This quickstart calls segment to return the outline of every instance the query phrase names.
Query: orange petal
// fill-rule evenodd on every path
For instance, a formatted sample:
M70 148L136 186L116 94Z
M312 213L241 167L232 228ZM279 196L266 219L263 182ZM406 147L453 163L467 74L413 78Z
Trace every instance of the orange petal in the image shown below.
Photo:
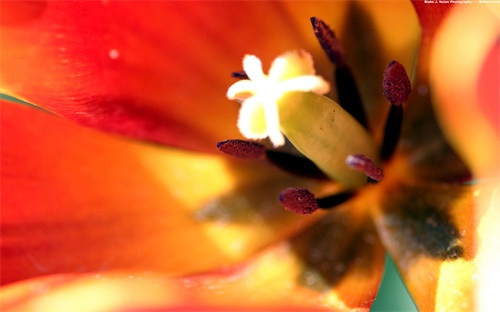
M211 152L212 143L231 137L237 137L236 119L238 106L225 99L226 88L233 82L230 73L241 69L241 58L248 53L259 55L267 63L286 50L301 48L321 54L309 21L311 14L323 14L324 18L335 23L342 21L343 3L312 2L292 4L287 2L189 2L165 1L142 3L123 1L79 1L13 2L2 2L1 73L0 92L20 98L84 125L158 142Z
M375 215L376 221L382 240L394 259L411 294L419 310L425 311L440 310L454 311L465 310L475 310L474 287L478 272L477 254L478 242L475 225L475 210L472 187L454 184L427 182L405 182L395 179L383 181L383 190L379 195L380 208Z
M1 221L2 239L1 244L2 284L34 276L64 272L88 272L124 268L131 268L183 274L209 269L242 260L272 242L300 230L315 218L302 219L284 210L278 203L278 194L285 187L299 185L320 193L319 185L309 181L294 179L263 163L231 161L227 158L210 156L138 143L84 128L27 106L3 102L2 107Z
M458 6L450 15L437 35L432 53L431 81L436 90L435 105L442 126L451 142L458 150L478 177L489 177L500 174L500 152L499 111L498 84L499 74L498 70L500 26L499 18L484 5L473 5L465 7Z
M384 253L368 219L343 207L318 224L307 230L305 234L266 250L244 265L217 272L174 279L159 275L136 272L75 276L58 276L31 280L4 287L0 293L5 310L36 310L42 307L49 310L58 307L69 310L79 307L85 310L114 310L126 308L132 310L138 309L166 307L183 311L199 308L213 311L218 307L242 310L242 307L255 309L287 307L291 310L314 311L323 307L340 311L368 311L376 294L383 270Z
M436 90L435 105L442 126L447 136L471 167L477 180L474 186L475 204L472 219L475 238L478 242L476 286L476 310L490 310L497 306L498 296L491 290L500 288L500 273L498 269L500 244L498 240L500 224L500 213L498 209L500 189L500 150L499 113L500 101L498 97L499 73L498 67L500 27L498 6L472 5L465 8L458 6L453 10L439 31L432 51L431 78Z

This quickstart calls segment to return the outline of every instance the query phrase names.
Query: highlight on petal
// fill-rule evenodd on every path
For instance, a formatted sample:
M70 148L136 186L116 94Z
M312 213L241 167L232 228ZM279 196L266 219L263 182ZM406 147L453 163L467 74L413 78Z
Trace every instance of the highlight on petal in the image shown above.
M342 210L291 240L266 249L242 265L227 268L223 270L182 277L168 276L137 271L120 271L89 275L74 275L46 277L24 281L3 288L0 293L4 310L38 310L42 307L49 310L61 306L68 311L80 306L93 310L150 309L164 307L197 307L211 309L218 307L222 309L248 307L255 309L287 307L291 310L314 311L321 308L348 311L368 311L374 299L382 276L384 252L369 220L351 210ZM356 239L357 244L352 244L351 239Z
M35 276L71 272L97 272L119 269L144 270L175 274L185 274L207 270L241 261L273 242L299 231L316 218L301 220L284 210L275 198L283 188L293 184L321 193L323 186L312 181L293 178L270 166L256 161L240 162L226 158L142 144L88 129L27 106L2 102L1 197L2 214L1 219L2 238L0 248L2 283L8 283Z

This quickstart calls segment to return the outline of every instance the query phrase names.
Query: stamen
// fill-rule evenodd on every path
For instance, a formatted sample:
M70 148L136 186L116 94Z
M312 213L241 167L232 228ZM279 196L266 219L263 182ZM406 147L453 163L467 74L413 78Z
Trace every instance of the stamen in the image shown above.
M319 18L315 17L311 17L310 20L312 24L315 36L316 36L321 46L327 55L331 62L338 66L343 66L345 63L345 54L343 49L336 37L335 34L325 22Z
M236 140L227 140L217 143L217 148L224 153L235 157L249 159L266 159L275 166L287 172L298 176L323 180L332 180L324 173L310 160L308 158L299 156L284 152L273 150L267 150L264 145L251 141L235 139Z
M393 105L402 105L408 98L411 92L411 83L404 67L399 63L393 60L387 67L384 75L383 82L383 92L388 101Z
M317 203L320 209L328 209L333 208L345 202L353 197L357 193L350 191L346 191L340 193L320 198L317 198Z
M288 172L299 176L312 178L316 179L327 180L331 180L328 176L315 165L312 161L305 157L302 157L283 152L272 150L267 150L266 153L267 159L272 163L279 168Z
M283 204L284 208L288 210L297 214L304 215L309 215L316 211L319 207L317 202L312 193L306 189L302 188L289 188L280 193L279 198L280 202Z
M316 17L310 19L313 26L314 32L320 44L330 60L336 67L334 72L340 106L346 110L352 116L362 125L368 130L368 123L360 95L358 91L356 83L351 71L345 60L345 52L335 35L335 34L324 21Z
M241 70L243 71L236 72L232 72L231 75L232 78L243 79L249 79L249 78L245 71Z
M247 158L254 159L261 158L265 157L266 149L264 145L254 142L250 141L238 140L225 140L217 143L217 147L220 151L232 156L240 158Z
M381 181L383 178L383 173L382 169L378 167L374 164L372 160L364 155L359 154L355 155L348 155L345 161L347 165L351 168L359 170L365 173L369 179L371 179L377 182Z
M398 142L401 130L403 118L403 109L402 105L408 98L411 92L411 83L404 67L399 63L393 60L388 66L384 74L383 85L384 95L391 104L391 106L384 130L384 137L381 149L381 159L385 161L389 159L393 154Z

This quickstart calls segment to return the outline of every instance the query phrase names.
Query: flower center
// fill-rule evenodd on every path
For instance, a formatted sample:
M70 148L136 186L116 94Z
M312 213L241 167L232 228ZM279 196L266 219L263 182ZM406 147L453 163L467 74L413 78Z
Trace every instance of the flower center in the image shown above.
M329 85L323 78L316 76L311 56L303 51L288 52L280 56L273 62L267 75L263 73L261 61L254 55L246 55L243 61L243 71L233 72L232 76L241 80L232 85L227 92L227 98L237 100L242 104L237 126L247 139L257 140L269 138L274 148L268 148L263 144L254 141L230 140L220 142L216 145L220 151L236 157L245 158L265 159L284 170L297 175L319 179L330 179L339 183L344 187L344 191L317 199L309 190L298 188L290 188L283 191L279 196L280 201L286 209L301 215L308 215L319 209L331 208L351 198L366 183L377 183L383 179L383 172L377 162L390 160L396 147L400 133L403 115L403 104L408 98L411 92L410 81L402 65L394 61L389 64L383 78L383 92L391 106L384 131L384 140L378 149L369 128L361 97L349 66L346 61L344 50L332 30L321 19L314 17L311 20L314 32L321 46L330 60L335 66L334 72L339 104L323 95L329 91ZM296 152L287 152L277 148L289 141Z

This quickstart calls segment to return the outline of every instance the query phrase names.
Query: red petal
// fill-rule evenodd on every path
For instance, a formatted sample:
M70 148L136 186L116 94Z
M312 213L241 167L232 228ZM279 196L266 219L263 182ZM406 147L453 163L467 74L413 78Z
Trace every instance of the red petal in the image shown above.
M293 310L314 311L324 307L340 311L368 311L375 296L382 275L384 254L371 222L351 207L337 210L329 217L306 231L305 235L266 250L243 265L216 272L180 278L169 278L161 275L136 272L73 276L34 279L4 287L0 293L5 309L24 310L50 309L57 306L72 310L77 307L89 310L143 310L149 308L186 311L200 307L202 311L214 311L216 306L223 311L229 308L238 310L271 308L271 310L280 310L284 307Z
M479 74L477 85L478 91L477 91L479 99L478 100L479 107L482 111L485 117L493 127L494 132L500 135L500 94L499 90L500 82L500 41L497 41L490 50L483 63L481 72Z
M258 162L232 162L227 159L137 143L84 128L29 107L10 103L2 103L1 224L1 282L6 283L34 276L64 272L88 272L124 268L152 270L177 274L191 273L241 261L270 243L300 230L315 218L302 219L284 210L279 204L277 198L280 191L290 185L300 185L319 192L317 185L291 178L276 170Z
M437 29L446 16L453 5L454 4L449 2L439 3L429 3L423 0L412 0L412 3L418 16L422 30L423 37L433 37Z
M144 3L125 1L71 1L17 2L2 2L1 72L0 91L20 98L82 124L105 130L168 144L214 152L212 143L228 138L238 137L236 122L238 104L232 103L225 98L226 91L233 81L229 73L241 69L241 59L245 53L257 54L268 64L272 58L287 50L302 48L320 53L308 20L313 12L321 12L326 20L339 21L345 4L334 4L325 2L289 4L285 2L212 2L159 1Z

